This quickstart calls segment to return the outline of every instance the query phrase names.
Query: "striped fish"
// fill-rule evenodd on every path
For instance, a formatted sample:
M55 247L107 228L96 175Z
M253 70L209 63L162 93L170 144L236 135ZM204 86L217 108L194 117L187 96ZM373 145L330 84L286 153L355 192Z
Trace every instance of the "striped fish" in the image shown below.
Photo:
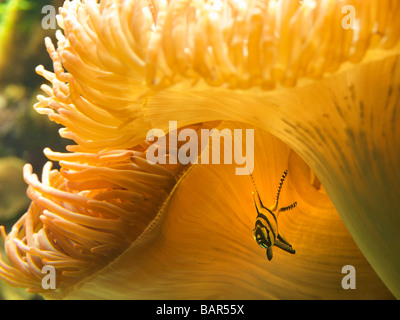
M278 223L277 218L280 212L288 211L296 207L297 202L285 207L278 209L279 197L282 186L288 172L286 169L281 177L274 207L271 210L264 206L262 202L253 178L250 173L257 195L253 192L253 197L257 212L255 226L253 233L254 238L259 245L266 250L268 260L271 260L273 256L272 248L274 245L289 253L293 254L296 252L289 243L278 230Z

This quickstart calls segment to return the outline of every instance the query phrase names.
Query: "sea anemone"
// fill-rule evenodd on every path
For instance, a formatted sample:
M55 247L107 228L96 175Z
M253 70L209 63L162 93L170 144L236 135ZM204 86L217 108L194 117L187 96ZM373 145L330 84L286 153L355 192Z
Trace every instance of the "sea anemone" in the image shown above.
M45 151L51 160L60 161L61 171L53 171L46 165L41 183L26 166L25 178L29 185L28 194L33 201L30 208L5 238L9 264L0 263L0 276L10 283L40 291L40 265L53 264L59 273L60 284L56 292L44 292L47 297L83 298L293 298L393 297L400 297L399 225L400 159L400 113L398 109L400 101L399 19L400 5L399 1L351 1L345 4L354 9L355 17L350 28L344 27L344 1L282 0L260 1L113 1L66 1L60 12L57 50L48 38L45 45L54 63L54 74L39 66L37 71L53 84L42 87L47 96L40 96L35 110L64 125L61 136L75 141L76 145L68 146L69 155ZM280 174L288 168L290 180L281 201L298 202L298 208L280 218L280 227L296 249L295 256L282 254L269 263L251 235L256 214L251 194L253 188L249 176L235 176L232 165L151 166L144 159L148 144L145 140L148 130L155 128L167 129L169 120L177 120L180 128L187 126L239 129L255 128L255 176L261 196L272 200ZM344 292L340 285L341 267L349 264L356 265L358 290Z

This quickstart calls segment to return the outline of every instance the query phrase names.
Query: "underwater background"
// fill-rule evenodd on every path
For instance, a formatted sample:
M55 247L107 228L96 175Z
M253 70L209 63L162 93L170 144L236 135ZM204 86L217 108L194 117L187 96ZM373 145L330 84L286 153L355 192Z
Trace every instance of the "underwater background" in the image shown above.
M26 194L27 186L23 179L22 168L25 163L32 163L38 175L46 160L42 150L47 146L60 151L65 150L66 140L59 138L58 131L60 126L48 120L45 116L37 114L32 107L36 101L36 95L40 93L40 86L43 82L43 78L35 73L36 66L41 64L47 68L51 67L51 60L45 50L44 39L47 35L54 39L55 30L43 28L41 23L44 16L41 9L46 5L52 5L56 8L62 6L63 0L37 0L33 1L21 0L0 0L0 225L4 225L8 233L13 224L27 209L30 201ZM37 295L25 293L25 289L15 288L7 285L4 281L0 281L0 299L42 299ZM4 256L3 245L0 245L0 254Z

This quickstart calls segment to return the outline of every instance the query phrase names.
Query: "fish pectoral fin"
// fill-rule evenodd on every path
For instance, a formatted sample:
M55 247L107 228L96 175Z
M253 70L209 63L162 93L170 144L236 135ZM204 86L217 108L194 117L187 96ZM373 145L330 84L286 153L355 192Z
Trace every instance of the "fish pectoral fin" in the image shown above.
M274 245L289 253L294 254L295 254L295 251L289 243L285 241L286 242L282 242L279 238L275 241Z
M284 244L285 244L291 247L291 245L281 233L278 233L277 240L278 240Z
M273 255L272 247L268 247L266 252L268 260L270 261L272 259Z

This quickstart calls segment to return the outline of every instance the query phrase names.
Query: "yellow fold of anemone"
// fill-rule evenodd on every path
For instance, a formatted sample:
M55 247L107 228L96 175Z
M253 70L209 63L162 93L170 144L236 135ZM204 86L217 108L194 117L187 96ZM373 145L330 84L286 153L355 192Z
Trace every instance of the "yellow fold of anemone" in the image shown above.
M97 154L79 153L62 154L46 150L46 155L54 161L60 161L61 170L51 170L50 163L45 166L41 183L32 173L29 164L25 168L25 178L29 185L28 194L33 201L29 210L14 226L8 235L4 235L9 263L0 264L0 277L13 285L28 287L30 292L37 292L50 299L310 299L389 299L393 297L366 260L349 233L321 184L303 160L283 142L261 129L255 129L255 168L253 175L263 202L268 207L273 205L280 176L285 169L289 171L280 196L280 203L284 205L297 201L297 208L279 215L279 230L294 247L297 254L292 255L275 248L273 261L268 261L264 249L259 247L252 236L256 215L252 193L255 189L250 177L234 174L238 166L225 164L161 165L149 166L143 155L146 149L143 145L129 150L115 150ZM342 285L342 267L349 264L355 266L357 271L357 290L343 290ZM41 268L46 265L56 267L57 290L43 289ZM218 129L247 129L251 127L241 123L223 122L212 124Z
M155 218L138 238L112 258L103 269L87 274L70 289L71 297L109 297L109 291L117 297L137 297L135 292L162 297L162 293L175 279L183 298L194 282L205 297L235 297L228 292L246 292L251 297L285 297L344 297L337 282L322 287L315 283L309 286L296 276L296 272L303 272L306 280L308 270L313 269L320 279L338 277L338 271L330 272L334 259L329 257L325 265L317 256L344 254L340 268L352 257L359 257L360 265L366 265L354 243L392 294L400 298L399 226L400 160L400 111L400 63L399 59L400 1L348 1L355 13L352 28L344 28L343 1L256 0L252 1L165 1L114 1L65 1L58 20L63 32L57 31L57 49L48 39L45 44L54 63L54 74L39 66L37 71L51 82L52 86L43 85L44 92L35 108L66 127L59 134L77 143L68 149L76 154L94 155L115 150L129 150L142 143L148 130L154 128L167 129L169 120L176 120L180 126L224 120L249 125L266 138L256 150L255 181L269 180L260 189L269 199L279 177L287 163L296 178L305 162L320 180L348 231L332 231L332 224L343 226L340 221L328 223L336 211L327 209L320 200L320 192L307 196L298 191L299 199L287 199L299 203L298 211L308 215L300 206L302 196L315 214L303 225L288 221L288 239L297 226L299 250L311 252L301 259L307 266L292 270L290 261L272 272L273 285L262 286L267 280L255 272L265 268L265 254L261 266L250 267L252 259L247 258L242 270L252 269L257 277L220 276L223 266L234 274L242 263L226 265L224 255L243 258L247 241L254 243L252 237L235 242L235 229L245 227L226 223L239 223L248 217L254 222L254 207L251 215L247 209L223 213L223 207L230 208L238 200L231 197L236 192L241 200L251 191L251 185L234 182L235 177L214 166L196 166L170 186L161 208L151 212ZM195 236L201 222L220 230L229 230L223 235L236 245L229 246L222 238L209 244L209 252L203 247L210 234L190 248L183 245L178 236ZM266 132L276 136L302 160L286 160L264 146L270 138ZM176 265L162 250L154 252L168 242L182 245ZM197 249L199 254L198 268L211 267L203 278L191 268L187 268ZM326 241L330 250L316 249L307 244L309 238ZM207 219L202 219L212 203L219 213ZM27 252L26 239L21 239L16 255ZM374 288L363 292L374 292L381 297L389 297L387 291ZM305 180L300 178L292 185L306 188ZM197 181L215 181L215 186L209 188ZM15 263L26 272L25 264L16 259ZM282 220L291 218L294 211L282 216ZM294 256L282 255L282 259L298 259ZM3 269L14 275L13 270L2 265ZM369 266L360 273L370 275ZM316 213L330 211L323 217ZM111 278L118 275L118 284ZM16 226L23 229L24 221ZM232 220L232 212L239 216ZM197 194L208 200L201 201ZM293 291L284 290L292 285Z
M255 130L255 164L254 177L263 202L267 206L273 206L280 177L285 168L289 172L281 193L280 201L282 205L298 201L296 209L279 215L279 229L293 246L297 253L293 255L274 248L274 258L268 262L264 249L259 247L252 236L256 214L252 193L255 189L249 176L234 175L237 165L192 165L181 178L151 223L128 249L106 267L84 281L75 292L71 292L66 298L71 299L89 298L104 299L272 299L391 299L392 295L373 270L353 240L323 188L314 181L318 180L297 154L278 139L262 130ZM357 290L343 290L341 283L343 276L342 267L348 263L357 267ZM239 123L223 122L217 128L243 129L250 127Z

